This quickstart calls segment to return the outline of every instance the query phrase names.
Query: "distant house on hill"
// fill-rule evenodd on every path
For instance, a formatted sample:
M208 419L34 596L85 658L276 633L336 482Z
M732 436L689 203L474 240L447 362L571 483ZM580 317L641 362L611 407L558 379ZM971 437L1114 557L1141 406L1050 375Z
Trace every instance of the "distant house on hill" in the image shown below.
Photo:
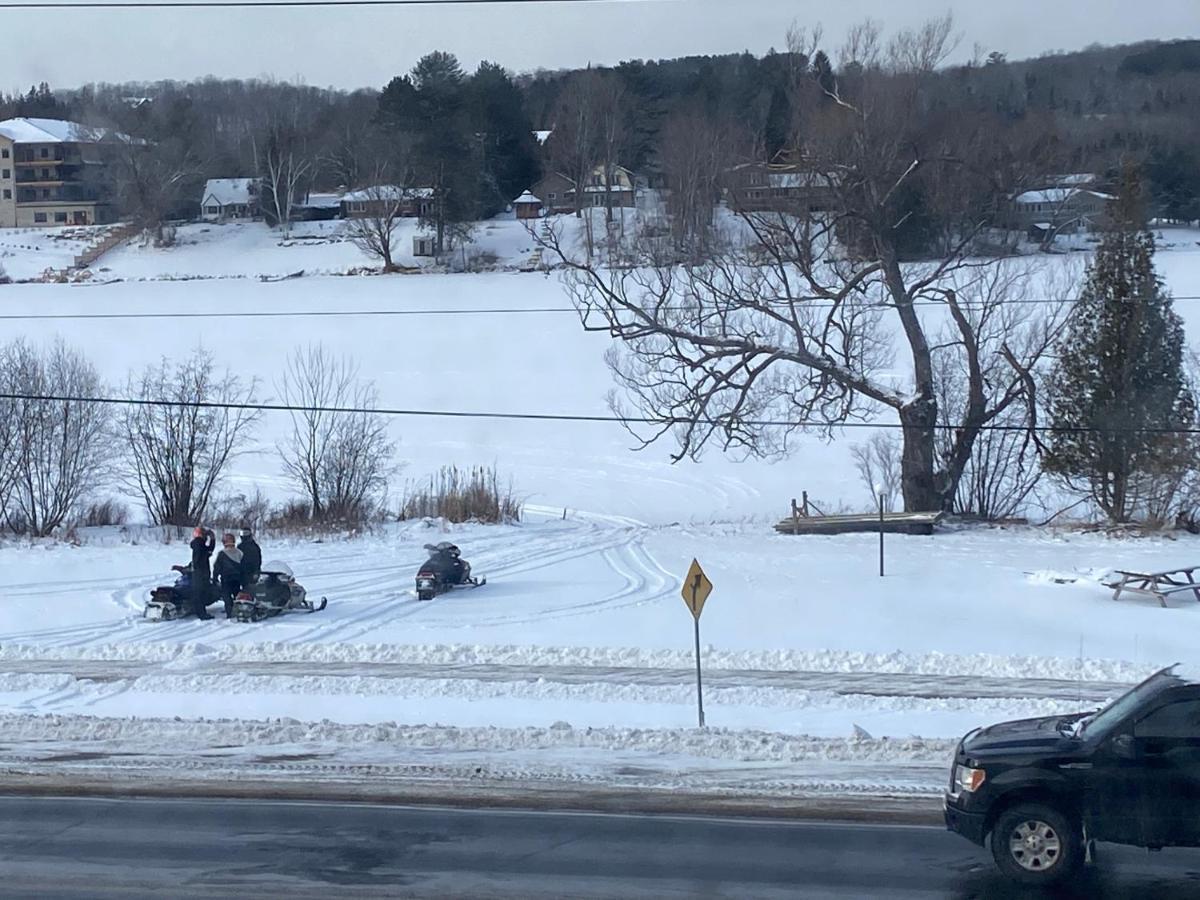
M771 163L753 162L740 164L727 171L724 177L725 194L730 208L739 212L800 211L815 212L834 208L836 199L835 184L829 175L814 171L802 163L783 161L781 156Z
M1060 234L1067 234L1082 230L1091 230L1101 224L1116 197L1094 190L1065 186L1023 192L1010 198L1008 220L1010 229L1029 233L1030 237L1040 240Z
M234 178L210 179L206 181L201 202L201 220L219 222L253 219L260 214L260 184L257 178L243 177Z
M339 192L309 192L301 198L296 200L292 206L292 221L311 221L328 220L336 218L341 210L341 202L343 195Z
M343 218L361 218L372 216L390 215L402 218L424 217L430 213L434 189L426 187L402 187L394 185L375 185L347 193L340 200L341 211Z
M566 176L556 172L549 172L529 190L540 199L547 214L560 214L574 211L574 182Z
M597 164L588 177L581 193L580 208L609 206L614 209L624 207L635 207L639 188L637 179L633 172L621 166L613 166L606 180L604 167ZM549 214L569 213L575 211L577 187L573 179L559 172L550 172L531 188L530 192L541 200L544 210Z

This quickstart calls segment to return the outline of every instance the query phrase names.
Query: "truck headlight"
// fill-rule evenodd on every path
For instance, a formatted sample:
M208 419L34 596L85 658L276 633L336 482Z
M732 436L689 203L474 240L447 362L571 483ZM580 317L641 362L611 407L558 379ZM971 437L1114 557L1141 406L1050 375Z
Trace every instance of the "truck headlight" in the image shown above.
M983 768L972 768L960 765L956 765L955 769L954 780L955 793L965 792L972 793L976 791L985 783L986 773Z

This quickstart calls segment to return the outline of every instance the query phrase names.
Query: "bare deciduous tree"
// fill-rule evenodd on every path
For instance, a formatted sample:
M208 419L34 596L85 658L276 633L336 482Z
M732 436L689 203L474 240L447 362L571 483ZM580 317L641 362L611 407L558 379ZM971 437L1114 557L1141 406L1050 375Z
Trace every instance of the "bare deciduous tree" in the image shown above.
M302 188L313 167L313 161L308 152L305 140L296 128L276 124L271 126L259 149L259 170L263 179L265 199L268 204L267 213L281 229L285 237L290 233L292 212L296 200L303 192Z
M809 102L814 128L803 149L810 181L825 194L818 206L804 197L785 210L740 213L746 239L691 267L656 266L651 258L621 270L602 269L571 254L552 227L543 237L544 249L564 264L566 282L588 330L601 330L617 338L609 365L642 415L657 425L644 442L672 433L680 445L675 458L697 455L709 442L767 457L787 453L789 436L807 427L827 431L842 422L891 411L902 426L901 476L906 510L950 509L979 431L1013 406L1027 401L1031 374L1043 358L1061 319L1044 318L1025 306L1001 342L981 339L981 329L1000 319L1013 277L997 268L1005 264L971 256L972 241L990 222L988 212L971 206L992 172L988 159L966 160L955 152L970 122L927 133L921 89L949 48L949 26L934 25L884 45L876 28L864 27L851 34L843 73L834 85L811 82L796 106ZM917 213L912 190L931 181L956 183L954 195L964 198L953 243L919 261L904 243L904 227ZM948 423L939 410L935 358L937 353L956 354L966 377L966 396L958 420ZM897 335L912 377L907 384L895 378ZM949 426L950 447L939 455L935 433Z
M287 405L301 409L291 413L292 432L277 447L286 474L306 494L314 520L360 521L371 514L383 499L394 470L395 445L389 438L385 417L370 411L377 407L377 392L373 382L359 382L357 367L346 358L335 358L320 344L296 350L290 357L278 390Z
M165 243L164 225L173 210L177 208L185 191L199 177L200 167L192 149L180 140L170 139L156 143L116 135L107 142L113 146L112 167L120 207L157 246Z
M718 123L698 109L676 114L666 121L660 136L658 157L667 181L667 204L675 247L686 259L698 260L704 256L712 244L714 210L720 198L722 180L734 160L734 150L730 136L732 123Z
M882 495L885 511L893 511L900 487L900 443L893 433L876 432L866 443L853 445L851 452L860 479L870 495L877 500Z
M9 525L42 537L57 529L101 480L108 457L108 407L79 398L100 396L100 379L94 367L81 354L59 341L43 351L18 340L4 349L2 356L4 393L21 396L7 403L3 413L7 421L0 429L0 441L8 442L6 471L0 473L7 485L5 515Z
M354 213L344 226L345 233L363 253L380 260L385 273L395 272L397 268L393 260L393 242L395 230L400 223L401 214L406 198L407 190L400 186L375 183L357 192L356 196L366 204L366 211L359 213Z
M576 217L583 217L587 198L585 188L599 160L600 122L599 96L602 77L598 72L588 69L571 77L561 95L554 113L555 128L549 139L548 151L552 168L570 180L574 186L573 204ZM590 210L585 217L585 233L588 259L592 256L594 243Z
M141 495L152 524L184 526L200 522L230 463L246 449L262 414L255 406L257 381L244 382L230 371L217 372L212 355L201 348L173 366L165 357L139 374L130 373L127 394L139 402L124 409L117 427L126 454L120 477L125 487Z

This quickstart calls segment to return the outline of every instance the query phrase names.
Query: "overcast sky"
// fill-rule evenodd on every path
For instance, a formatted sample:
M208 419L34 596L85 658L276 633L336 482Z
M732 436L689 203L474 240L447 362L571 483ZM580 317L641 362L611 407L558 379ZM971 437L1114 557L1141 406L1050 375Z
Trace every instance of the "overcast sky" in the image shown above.
M4 10L0 0L0 34L4 35L0 66L0 91L24 90L43 79L56 87L73 87L88 82L264 76L339 87L379 87L432 49L450 50L470 70L482 59L492 59L515 71L614 63L624 59L783 49L788 23L823 24L829 46L837 45L846 27L869 16L896 30L952 8L962 39L957 57L967 59L976 43L1020 59L1055 49L1078 49L1095 42L1106 44L1200 36L1200 0L959 0L634 0L588 3L557 2L458 6L443 4L409 8L124 10Z

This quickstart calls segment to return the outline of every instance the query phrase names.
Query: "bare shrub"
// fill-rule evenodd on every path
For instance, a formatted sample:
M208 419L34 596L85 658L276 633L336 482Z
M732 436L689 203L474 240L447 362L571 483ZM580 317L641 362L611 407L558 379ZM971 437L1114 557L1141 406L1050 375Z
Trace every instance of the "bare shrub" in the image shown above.
M86 505L78 515L78 526L87 527L123 526L129 523L130 512L127 505L112 498L105 498L104 500L96 501Z
M390 477L396 469L394 462L395 444L389 439L386 417L372 411L377 408L378 393L373 382L359 382L357 366L345 358L334 358L321 344L296 349L289 359L279 389L285 403L298 410L291 412L291 432L277 447L286 476L305 493L313 520L361 523L369 519L385 500Z
M312 521L312 510L310 505L303 500L293 499L276 508L271 511L267 524L269 528L277 530L304 528L310 525Z
M851 451L859 477L875 503L882 494L885 511L892 511L899 494L901 482L900 463L901 443L894 433L877 432L865 443L852 446Z
M430 517L442 518L455 523L474 521L488 523L519 522L522 503L514 495L511 483L502 486L496 466L461 469L456 466L446 466L426 481L411 486L400 508L398 517L402 520Z
M259 487L250 493L223 494L211 501L206 517L209 522L229 528L248 527L257 531L267 522L271 514L271 506L269 500Z
M140 402L125 408L117 428L126 453L120 475L122 484L141 495L152 524L182 526L196 523L204 516L230 462L244 452L262 415L255 407L257 380L244 383L231 372L217 373L212 355L201 348L174 365L164 357L158 365L150 365L139 375L129 374L128 395Z
M9 527L44 537L58 528L102 478L108 455L109 408L83 399L101 395L100 375L81 353L58 341L43 350L17 340L3 349L0 362L3 393L14 395L0 412L0 449L7 464L0 463L0 495Z

